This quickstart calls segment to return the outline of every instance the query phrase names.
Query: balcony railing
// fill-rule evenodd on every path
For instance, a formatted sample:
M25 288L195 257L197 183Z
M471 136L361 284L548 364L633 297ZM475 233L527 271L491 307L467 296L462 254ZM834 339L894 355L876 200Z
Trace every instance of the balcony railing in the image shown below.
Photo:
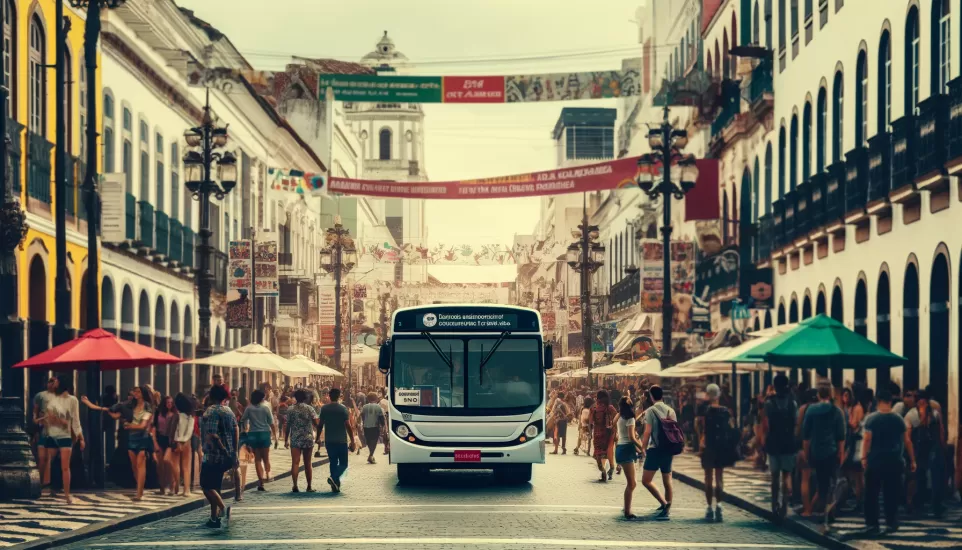
M915 143L917 154L917 161L916 176L923 176L937 170L941 170L945 164L947 151L946 142L946 129L948 121L948 96L941 94L935 94L920 103L916 126Z
M712 122L711 129L711 138L714 139L725 129L740 112L741 104L741 90L739 82L723 81L722 97L721 101L722 105L722 109Z
M151 203L144 201L138 201L138 225L139 232L136 241L142 246L149 249L153 249L154 245L154 209Z
M846 154L845 199L845 212L849 213L864 209L867 203L869 174L868 163L868 150L863 147L858 147Z
M127 240L132 241L136 240L137 236L137 204L136 197L130 193L126 193L125 198L126 203L125 207L126 225L125 236Z
M869 139L868 156L869 185L868 194L869 201L875 201L887 198L891 188L891 136L888 132L877 134Z
M183 248L182 257L182 263L189 268L194 268L195 264L195 234L191 228L185 225L183 228L183 235L182 244Z
M774 202L772 206L773 215L772 216L772 243L774 248L780 248L786 244L786 240L784 222L785 203L784 199L779 199Z
M948 125L947 123L948 158L952 160L962 157L962 77L953 80L948 83L949 90L947 111Z
M766 260L771 257L773 234L773 221L771 215L767 215L759 218L757 230L755 236L757 256L756 261L761 261Z
M212 270L214 278L214 282L213 289L221 294L226 294L227 286L227 276L228 258L227 254L219 250L214 250L212 257Z
M783 228L784 244L787 245L792 243L796 237L796 224L795 213L797 196L796 191L792 190L785 194L783 202L784 206Z
M915 116L909 115L892 122L893 131L892 136L892 189L898 189L913 182L915 178L917 165L914 146L915 136Z
M773 71L772 62L768 60L764 60L752 70L749 88L749 98L752 105L763 99L765 94L773 94Z
M830 224L839 220L845 215L845 197L846 167L844 161L839 161L829 166L827 170L824 199L824 217L823 224Z
M27 135L28 165L28 197L35 199L46 204L51 204L51 151L55 145L42 136L28 131Z
M177 220L173 218L169 220L169 252L168 257L171 262L180 263L183 261L183 225Z
M810 200L808 209L809 227L811 231L822 226L825 221L825 188L827 180L827 175L824 171L813 175L809 180L807 184L809 188L809 198Z
M795 238L805 237L812 228L811 221L811 215L812 211L811 204L811 184L810 180L806 180L799 185L795 192Z
M640 300L640 271L635 271L634 273L630 273L620 280L612 285L609 297L609 310L616 311L637 304Z
M22 133L25 127L15 120L7 117L6 121L7 135L11 141L8 146L9 166L9 176L11 180L15 197L19 199L21 187L21 170L22 162L21 158L22 148Z
M169 256L169 218L166 213L159 211L155 211L155 221L156 227L154 249L159 255L165 256Z
M739 113L738 107L725 106L713 121L711 127L711 137L713 139L720 135L722 132L732 121Z

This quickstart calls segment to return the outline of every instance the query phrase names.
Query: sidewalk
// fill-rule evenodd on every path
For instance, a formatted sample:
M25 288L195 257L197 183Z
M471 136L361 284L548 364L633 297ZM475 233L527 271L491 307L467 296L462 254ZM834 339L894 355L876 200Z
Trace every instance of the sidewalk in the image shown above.
M954 501L948 501L944 518L938 519L927 517L903 520L897 533L872 539L861 539L858 532L865 528L864 515L847 515L839 517L832 525L827 535L822 533L820 521L815 522L806 520L792 510L783 525L812 540L814 537L823 536L825 545L835 548L856 548L861 550L880 549L902 550L909 548L962 548L962 508ZM735 467L726 469L724 481L725 500L771 520L770 503L770 474L752 469L749 461L741 461ZM702 489L704 475L697 455L686 453L675 457L674 470L676 479L693 486Z
M145 490L143 500L139 502L132 501L135 491L126 489L97 492L79 491L72 493L73 505L67 505L60 492L54 497L45 496L35 500L17 499L0 502L0 547L20 550L58 547L106 532L141 524L207 506L195 478L194 488L190 498L178 496L158 496L155 489ZM282 447L271 451L272 476L274 480L289 478L291 465L290 452ZM254 466L250 465L247 471L247 482L244 499L254 497L256 492L248 492L256 487L257 478ZM327 463L326 452L321 448L322 458L313 458L314 468ZM233 500L233 490L225 484L225 496Z

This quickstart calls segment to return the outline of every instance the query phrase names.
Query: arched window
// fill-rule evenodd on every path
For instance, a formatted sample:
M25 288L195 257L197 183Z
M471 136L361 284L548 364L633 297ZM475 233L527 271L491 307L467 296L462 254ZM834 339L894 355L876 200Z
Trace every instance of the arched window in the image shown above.
M166 208L165 195L165 164L164 159L166 148L165 150L163 137L158 131L155 135L155 162L156 210L164 212L171 212Z
M786 8L786 0L779 0L778 10L779 14L778 27L778 36L779 51L784 51L786 47L786 39L787 35L786 20L787 15Z
M103 97L103 129L102 144L103 164L105 173L113 173L115 165L115 140L114 136L115 129L114 125L115 113L114 99L109 90L105 90Z
M39 15L34 15L30 22L29 62L29 77L30 81L28 126L30 131L41 136L46 136L46 88L47 84L46 51L45 35Z
M839 70L835 75L833 93L833 122L832 159L833 163L839 162L842 158L843 144L843 136L844 126L843 122L844 110L844 90L843 73Z
M773 168L773 154L771 142L769 142L766 147L765 156L765 170L764 183L765 205L764 213L767 215L771 214L771 205L773 200L772 191L773 176L772 172Z
M856 110L855 133L855 147L861 147L868 140L868 121L869 117L868 94L868 78L866 52L861 51L857 59L856 70L856 95L855 104Z
M827 104L827 93L825 88L821 87L818 94L817 100L816 131L816 171L819 173L824 172L826 155Z
M176 140L171 142L170 151L170 179L171 199L169 212L172 219L179 219L180 201L179 163L180 165L179 150Z
M392 156L392 134L391 130L387 128L380 129L379 138L379 160L391 160Z
M783 122L779 132L779 159L778 161L779 165L778 180L777 199L781 200L785 191L786 175L786 151L787 147L786 138L786 130Z
M790 14L791 22L790 24L791 28L791 32L793 43L797 38L799 30L798 13L799 15L798 4L798 0L790 0L791 4L790 5L791 9Z
M772 0L764 0L765 39L765 47L771 49L773 46L773 40L772 35L773 35L772 12Z
M761 16L759 8L760 8L758 1L756 1L754 5L753 16L753 23L752 42L755 46L760 44L760 26Z
M798 162L798 119L797 115L793 115L791 120L790 135L790 153L789 166L790 170L789 177L789 190L793 191L797 188Z
M931 47L930 83L932 95L948 93L947 84L950 79L951 61L951 35L950 0L933 0L931 16Z
M906 66L904 84L905 115L913 115L919 103L920 61L920 42L918 12L917 7L913 6L908 13L906 24L905 59Z
M761 174L760 173L760 162L758 157L756 155L754 163L754 169L752 173L753 178L752 183L752 195L751 199L752 207L752 221L757 222L759 218L760 185Z
M140 192L139 201L151 202L150 189L150 167L149 134L149 124L141 117L139 129L140 170Z
M723 38L723 61L722 74L723 78L731 78L731 57L729 53L730 48L728 34L726 33Z
M811 175L811 151L812 129L812 109L810 101L806 101L803 112L802 133L802 170L801 179L804 183Z
M891 121L892 85L892 61L891 54L890 33L886 29L880 38L878 60L878 91L877 124L878 132L887 132Z
M3 58L4 84L9 91L6 106L6 115L10 118L17 118L11 108L17 105L16 99L18 70L18 63L17 48L18 42L16 6L14 0L2 0L6 3L4 12L3 31Z

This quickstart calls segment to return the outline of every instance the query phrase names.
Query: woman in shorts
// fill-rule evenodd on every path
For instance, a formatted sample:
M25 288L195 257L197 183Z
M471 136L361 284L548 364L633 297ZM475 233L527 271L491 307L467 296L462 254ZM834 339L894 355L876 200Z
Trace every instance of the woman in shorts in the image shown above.
M273 413L270 404L266 400L266 394L261 390L256 390L251 394L250 405L244 409L241 420L241 425L247 427L246 438L247 445L254 455L254 463L258 478L258 491L265 491L264 483L270 470L270 450L272 434L275 430Z
M290 447L292 460L291 473L293 484L292 492L299 492L298 483L298 477L301 457L303 457L307 482L307 492L312 493L316 491L312 488L312 469L311 454L315 441L315 431L318 426L319 415L316 408L311 405L311 392L304 389L299 389L294 392L295 404L289 407L287 414L287 443Z
M627 484L624 494L624 519L635 519L635 515L631 513L631 508L633 493L637 485L636 478L636 471L634 464L637 459L641 445L635 426L634 408L631 401L628 397L622 397L619 403L619 415L616 422L617 432L617 444L615 450L615 459L617 464L622 467Z

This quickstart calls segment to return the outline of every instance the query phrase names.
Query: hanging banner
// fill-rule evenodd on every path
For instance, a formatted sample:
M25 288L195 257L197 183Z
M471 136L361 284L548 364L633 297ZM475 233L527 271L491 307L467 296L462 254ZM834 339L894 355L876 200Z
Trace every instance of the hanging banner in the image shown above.
M738 285L739 267L739 255L737 247L732 246L713 256L704 259L697 264L697 272L696 293L704 300L709 300L720 292L737 289Z
M565 252L566 243L554 243L539 250L528 244L518 243L514 245L490 244L449 244L417 245L412 243L396 246L388 242L372 242L356 243L360 263L401 263L409 265L453 265L472 266L538 263L555 260Z
M320 347L332 351L334 346L334 338L336 314L336 293L333 285L317 286L318 300L318 335Z
M691 313L693 305L693 298L695 274L694 253L694 244L690 242L674 241L671 244L670 258L672 301L673 310L672 331L678 333L690 332L691 327ZM665 280L664 265L664 248L662 243L655 239L645 239L641 241L642 252L641 311L648 313L661 313Z
M268 168L268 184L271 190L278 191L296 193L302 195L312 193L324 192L326 179L323 174L304 172L300 170L275 168Z
M575 332L580 333L582 329L582 309L581 298L569 296L567 300L567 305L568 327L569 332Z
M265 232L257 238L254 255L255 283L256 288L255 295L259 297L279 297L278 256L278 246L276 237L271 236L271 232Z
M640 94L640 59L625 60L621 70L506 76L505 81L505 103L527 102L565 101L587 99L600 99L636 96Z
M247 239L237 241L230 241L229 246L227 273L227 287L225 320L228 329L249 329L253 327L253 310L250 295L252 284L252 265L251 242Z
M581 193L623 188L635 188L639 170L637 156L572 168L566 168L501 177L445 182L390 182L331 177L326 190L315 191L314 194L335 193L395 198L454 199L474 199L543 196L570 193ZM717 170L702 169L719 163L715 158L698 160L699 174L696 188L700 185L712 185L705 178L718 177ZM661 168L656 166L651 169L660 174Z

